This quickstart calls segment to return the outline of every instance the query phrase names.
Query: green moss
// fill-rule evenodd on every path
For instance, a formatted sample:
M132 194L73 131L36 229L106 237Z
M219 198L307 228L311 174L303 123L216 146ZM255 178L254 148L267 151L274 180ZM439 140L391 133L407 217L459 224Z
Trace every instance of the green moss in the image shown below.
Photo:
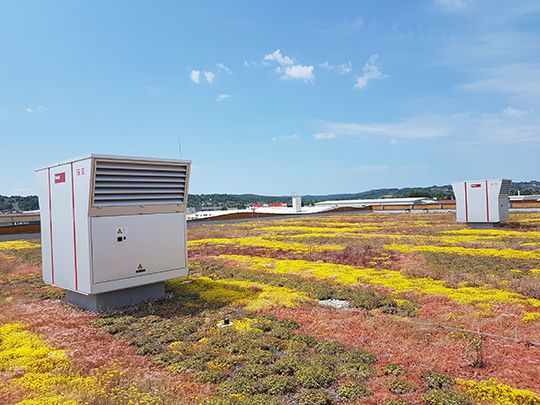
M243 405L283 405L284 401L277 397L272 395L264 394L256 394L258 395L247 396L241 399L240 404Z
M406 371L404 366L397 364L389 364L385 366L382 369L383 374L389 376L397 376L405 374Z
M183 319L180 323L176 323L171 327L171 332L174 337L173 341L174 340L181 340L197 332L201 328L204 323L203 319L195 318L191 318L189 319Z
M314 338L310 336L306 335L296 335L292 338L295 340L304 343L309 347L314 347L317 345L318 341Z
M276 326L273 328L268 332L270 336L277 337L275 338L282 339L290 339L294 336L294 332L292 329L282 326Z
M329 393L323 390L317 390L311 389L309 390L303 390L299 393L298 397L298 405L331 405L333 402Z
M349 381L339 386L338 391L340 397L344 399L353 400L359 397L364 397L369 396L372 394L368 387L364 384L357 382L353 381Z
M220 384L218 388L219 393L224 394L242 394L251 395L258 394L262 392L262 387L257 381L247 378L235 378L226 381Z
M331 385L335 382L335 375L332 370L328 368L315 365L306 366L300 367L297 371L295 375L298 381L303 387L310 388L322 388L327 387Z
M272 374L262 379L261 383L266 393L271 395L275 395L288 393L294 390L295 386L295 382L293 378L289 376L284 375Z
M259 379L268 375L271 370L265 365L253 363L248 363L241 367L237 371L237 375L240 377L250 378L255 379Z
M339 375L342 377L349 377L362 380L370 378L375 376L376 372L374 368L369 364L349 362L344 364L339 367Z
M198 359L189 359L185 360L179 361L170 365L171 371L178 371L199 372L206 371L207 365L206 367L207 361L202 360Z
M320 353L329 354L339 354L345 352L345 348L341 345L335 342L320 342L315 346L315 350Z
M274 363L272 368L275 373L283 375L290 375L288 376L294 375L296 371L300 368L303 363L298 357L292 356L286 356L279 359Z
M415 391L415 387L412 382L411 382L407 380L399 379L395 378L397 379L392 379L387 382L387 385L390 392L397 394L402 394L411 393Z
M343 362L348 363L348 362L357 363L374 364L377 360L376 356L373 352L366 350L356 350L354 351L350 351L343 353L340 357Z
M195 379L198 381L206 383L210 383L215 384L223 381L227 378L227 374L223 372L219 371L211 370L207 370L195 374Z
M273 363L274 362L276 357L275 353L269 350L259 349L255 349L250 352L249 355L248 359L249 363L258 364L268 365Z
M285 403L281 399L270 395L262 394L256 394L254 395L245 395L235 396L226 395L220 396L214 396L206 398L200 405L282 405Z
M471 399L468 399L466 395L462 393L449 390L434 390L427 394L423 397L425 404L430 405L472 405Z
M306 353L310 348L309 347L306 343L300 341L294 340L291 340L287 341L284 347L284 351L289 355L302 355Z
M315 353L308 357L309 364L314 366L323 368L327 368L333 371L335 370L339 361L334 355Z
M147 342L139 348L136 352L139 355L144 355L153 354L151 355L159 354L163 350L163 346L161 343L157 342Z
M431 371L426 373L422 376L422 378L425 386L427 390L434 390L432 389L441 390L447 390L451 388L455 385L455 379L447 374L440 372Z
M204 399L204 401L200 404L203 405L237 405L238 403L234 398L218 396L212 396Z
M409 405L409 402L406 401L401 399L393 399L388 401L387 401L385 405Z

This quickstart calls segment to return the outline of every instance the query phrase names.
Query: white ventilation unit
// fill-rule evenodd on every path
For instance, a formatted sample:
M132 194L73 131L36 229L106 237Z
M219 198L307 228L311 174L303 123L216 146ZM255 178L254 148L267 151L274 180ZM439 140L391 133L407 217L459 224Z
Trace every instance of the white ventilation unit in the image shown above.
M456 208L457 222L474 224L491 223L497 223L508 220L509 206L509 193L511 184L511 180L505 179L496 179L492 180L474 180L453 182L452 185L456 201Z
M79 294L91 295L162 282L169 279L187 275L186 212L190 162L186 161L99 155L92 155L41 168L36 171L39 194L43 259L43 277L45 282Z
M301 196L293 196L292 199L292 204L293 212L296 213L300 213L301 211L302 204L301 200Z

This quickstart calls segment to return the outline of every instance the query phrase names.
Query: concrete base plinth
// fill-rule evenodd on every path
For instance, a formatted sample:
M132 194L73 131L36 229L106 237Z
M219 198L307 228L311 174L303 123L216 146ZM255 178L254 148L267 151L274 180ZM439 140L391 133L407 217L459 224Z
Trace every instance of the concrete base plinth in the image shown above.
M157 283L124 289L105 293L90 295L86 295L71 291L66 290L66 297L67 301L84 309L94 312L100 313L140 303L162 299L165 297L165 289L164 282Z
M498 223L467 223L467 226L472 229L490 229L499 228L501 227L501 223L500 222Z

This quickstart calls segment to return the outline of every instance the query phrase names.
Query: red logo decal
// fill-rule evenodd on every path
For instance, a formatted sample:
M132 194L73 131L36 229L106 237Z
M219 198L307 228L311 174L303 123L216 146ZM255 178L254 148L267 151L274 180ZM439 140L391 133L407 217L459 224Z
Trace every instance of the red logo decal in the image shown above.
M56 173L54 176L54 180L55 184L60 183L64 183L66 180L66 173L64 172L59 172L61 173Z
M471 188L480 188L483 186L479 183L475 183L477 184L471 184Z

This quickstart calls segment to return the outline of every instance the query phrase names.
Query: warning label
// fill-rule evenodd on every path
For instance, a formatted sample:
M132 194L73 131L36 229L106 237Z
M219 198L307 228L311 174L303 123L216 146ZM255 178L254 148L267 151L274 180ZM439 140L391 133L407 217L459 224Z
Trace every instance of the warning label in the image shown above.
M116 234L119 235L127 235L127 228L125 227L120 227L118 228L117 229Z
M145 272L146 270L142 264L138 264L136 272L137 273Z

